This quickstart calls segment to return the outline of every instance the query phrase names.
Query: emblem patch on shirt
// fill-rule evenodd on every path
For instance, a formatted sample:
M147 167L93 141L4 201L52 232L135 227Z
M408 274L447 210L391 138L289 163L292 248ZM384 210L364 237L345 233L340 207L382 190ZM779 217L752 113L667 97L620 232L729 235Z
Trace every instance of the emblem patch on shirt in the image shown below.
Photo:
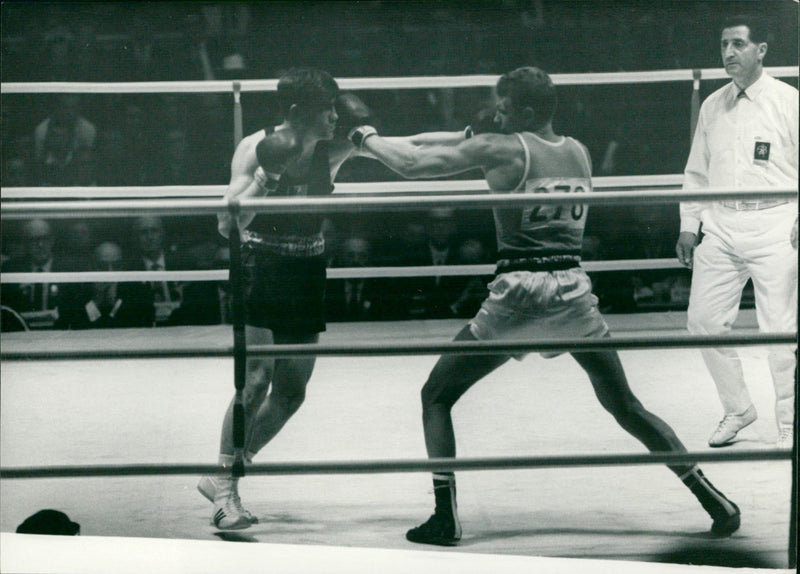
M767 161L769 160L770 152L770 143L762 141L756 141L754 149L754 160Z

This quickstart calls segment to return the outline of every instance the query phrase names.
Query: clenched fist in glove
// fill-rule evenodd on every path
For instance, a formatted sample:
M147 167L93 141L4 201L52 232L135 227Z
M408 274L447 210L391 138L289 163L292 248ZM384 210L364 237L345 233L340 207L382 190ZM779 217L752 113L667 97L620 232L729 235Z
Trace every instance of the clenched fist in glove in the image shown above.
M467 126L464 132L465 134L465 139L468 139L475 135L486 133L500 133L499 125L494 122L495 111L488 107L483 107L475 116L471 124Z
M348 139L359 148L364 138L363 134L368 127L374 133L377 132L371 126L373 119L372 113L370 109L359 97L352 93L344 92L337 97L335 104L336 110L339 117L337 125L337 134L341 137Z
M259 166L254 176L261 186L269 192L276 189L281 176L285 170L288 162L291 157L300 153L302 148L301 144L295 135L287 130L281 130L268 135L259 142L256 147L256 154Z

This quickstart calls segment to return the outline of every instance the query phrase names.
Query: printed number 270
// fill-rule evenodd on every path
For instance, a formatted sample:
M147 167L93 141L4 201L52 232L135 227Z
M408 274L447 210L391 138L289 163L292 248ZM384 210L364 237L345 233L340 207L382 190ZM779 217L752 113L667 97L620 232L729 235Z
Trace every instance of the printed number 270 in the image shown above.
M533 206L527 219L528 223L540 223L550 221L558 220L562 218L564 205L555 205L552 213L541 213L544 205L537 205ZM570 208L569 213L572 219L576 221L581 219L584 212L584 208L583 204L573 204ZM571 186L567 185L557 185L552 188L556 192L562 192L566 193L571 192L581 193L585 191L583 187L579 186L573 190ZM549 193L550 189L543 187L534 188L534 193Z

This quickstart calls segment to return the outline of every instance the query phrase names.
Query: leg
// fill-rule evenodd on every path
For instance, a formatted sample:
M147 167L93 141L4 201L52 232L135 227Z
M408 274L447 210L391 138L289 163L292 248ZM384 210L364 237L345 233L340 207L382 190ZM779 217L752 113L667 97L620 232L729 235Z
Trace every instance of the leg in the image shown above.
M454 355L441 356L422 389L423 425L427 453L430 458L451 458L456 456L456 446L451 411L458 399L478 381L508 360L508 356L494 355ZM405 538L413 542L449 546L457 543L461 536L461 529L457 513L455 478L451 471L434 472L433 480L436 505L434 514L423 524L408 531ZM467 326L456 336L455 340L476 340Z
M612 415L622 428L641 442L652 452L686 452L685 448L672 429L666 422L647 410L635 396L630 387L618 355L615 351L571 353L588 375L601 405ZM684 465L671 468L679 475L688 470Z
M695 252L687 325L690 333L704 335L717 335L729 332L737 316L743 288L748 276L744 263L728 250L723 242L714 235L707 235ZM715 383L725 416L709 440L710 446L722 446L730 443L735 437L737 432L755 420L756 414L745 383L740 358L732 347L702 348L701 354Z
M753 280L758 324L762 332L794 332L797 328L797 253L783 236L783 240L771 244L766 248L754 254L749 266ZM776 420L779 432L779 447L791 448L793 434L796 351L796 346L790 345L769 347L768 362L773 381L776 403L775 410Z
M453 355L442 355L434 367L421 391L423 414L423 426L427 453L430 458L456 457L456 446L451 414L452 408L460 397L479 380L496 369L507 361L509 357L504 355ZM476 340L467 326L454 339L455 341Z
M572 355L587 373L601 405L612 414L621 427L645 445L650 451L661 452L686 452L685 448L671 427L663 420L646 410L631 390L617 353L612 351L571 353ZM714 521L712 531L715 535L726 536L738 529L740 522L740 513L738 507L731 502L706 479L701 470L690 464L668 466L684 483L698 499Z
M306 387L314 368L315 358L295 358L279 359L275 361L274 373L270 392L261 403L251 423L247 439L247 452L252 456L266 445L283 427L304 402ZM318 342L319 334L303 335L288 335L275 333L275 344L306 344Z
M249 443L248 439L254 431L256 415L267 399L275 368L276 360L268 358L250 357L247 360L246 385L243 393L246 423L245 438L245 452L249 451ZM220 441L220 454L233 456L234 452L233 439L233 399L228 407L224 418ZM246 337L247 345L268 345L274 342L272 331L268 329L246 325Z
M251 524L257 522L257 518L242 507L238 492L238 478L234 478L229 474L234 460L233 429L233 400L231 400L224 416L221 433L219 461L222 471L215 476L209 475L202 477L197 487L200 493L215 504L213 522L219 529L236 529L247 528ZM247 359L246 385L243 394L245 413L245 439L253 430L253 422L260 407L267 397L274 367L274 360L255 357ZM246 325L246 339L248 345L273 344L273 335L269 329ZM246 454L248 445L246 439L245 446Z

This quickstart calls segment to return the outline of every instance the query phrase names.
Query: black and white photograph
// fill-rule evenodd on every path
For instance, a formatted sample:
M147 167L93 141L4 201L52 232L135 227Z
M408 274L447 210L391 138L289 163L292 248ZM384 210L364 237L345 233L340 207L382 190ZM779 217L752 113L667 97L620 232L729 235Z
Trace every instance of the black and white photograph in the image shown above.
M484 0L38 1L4 0L0 4L0 258L0 572L11 574L261 574L528 574L733 574L797 571L798 206L800 15L798 0Z

